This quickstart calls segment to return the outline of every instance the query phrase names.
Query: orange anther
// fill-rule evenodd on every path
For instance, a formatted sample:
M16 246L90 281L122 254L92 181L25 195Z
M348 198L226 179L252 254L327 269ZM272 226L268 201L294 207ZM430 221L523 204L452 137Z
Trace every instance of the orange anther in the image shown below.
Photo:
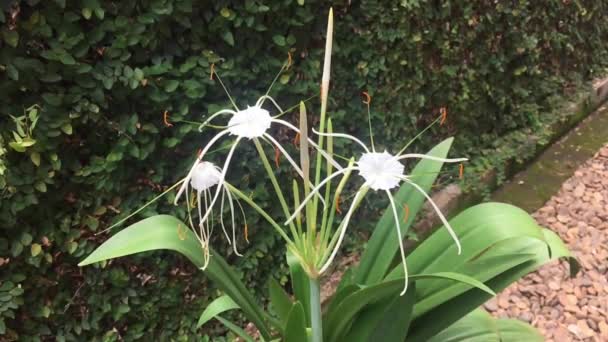
M280 156L280 152L279 150L275 145L274 150L275 154L274 159L276 167L279 168Z
M202 158L202 154L203 150L202 148L199 148L197 152L197 155L200 160Z
M362 92L362 95L367 99L363 100L363 104L364 103L368 105L370 105L371 101L371 96L366 92Z
M184 241L186 237L185 235L185 231L182 226L183 225L179 224L177 226L177 230L178 238L182 241Z
M215 71L214 70L215 66L214 68L214 63L212 63L210 67L210 78L208 79L213 80L213 76Z
M461 163L459 166L459 178L462 179L464 178L464 165Z
M247 243L249 243L248 236L248 226L249 225L245 224L244 229L244 237Z
M288 58L287 62L286 69L289 69L291 67L292 63L292 56L290 52L288 52Z
M166 109L163 114L163 122L166 127L171 127L174 125L170 123L168 119L169 112Z
M447 109L445 107L441 107L440 110L441 118L440 125L443 125L445 122L447 118Z
M341 198L339 195L336 199L335 203L336 211L338 214L342 214L342 211L340 207Z
M406 223L407 223L407 221L409 217L409 206L406 204L404 204L403 207L404 213L403 222Z
M293 144L296 146L299 146L300 140L300 133L296 133L296 134L293 140Z

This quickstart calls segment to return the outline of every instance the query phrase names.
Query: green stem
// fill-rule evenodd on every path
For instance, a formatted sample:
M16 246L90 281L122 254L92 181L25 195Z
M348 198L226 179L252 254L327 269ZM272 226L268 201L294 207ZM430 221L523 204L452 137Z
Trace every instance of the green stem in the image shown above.
M276 194L279 200L281 206L286 217L290 217L291 215L286 201L284 197L275 175L269 162L267 158L264 150L258 138L254 138L254 143L262 161L264 167L268 174ZM300 246L300 237L298 236L296 228L293 220L289 225L289 227L293 236L296 246Z
M239 197L248 204L262 216L272 226L287 243L289 245L293 245L293 242L287 235L276 221L250 198L232 185L226 182L223 183L229 191Z
M310 278L309 281L310 290L311 322L312 338L312 342L323 342L322 321L321 303L320 292L320 284L318 278L314 279Z

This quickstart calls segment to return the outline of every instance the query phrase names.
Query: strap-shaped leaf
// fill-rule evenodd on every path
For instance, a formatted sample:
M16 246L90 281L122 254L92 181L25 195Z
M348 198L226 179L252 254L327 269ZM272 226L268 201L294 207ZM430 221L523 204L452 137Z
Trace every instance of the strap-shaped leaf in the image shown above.
M355 342L400 342L404 341L408 330L415 301L415 290L416 282L410 284L410 290L403 296L390 297L366 308L356 317L347 335L341 340Z
M105 260L147 251L165 249L177 251L186 257L200 269L204 262L200 245L194 234L185 224L175 217L167 215L157 215L142 220L124 229L113 236L101 245L78 265L82 266ZM254 323L264 338L269 339L270 335L269 330L263 318L263 312L260 306L242 282L237 274L218 253L211 251L213 257L204 272L215 284L238 304L247 318Z
M408 341L425 341L449 326L488 300L491 296L477 289L471 289L456 297L447 301L413 320L408 337ZM552 232L542 229L541 234L548 237L545 241L537 239L522 239L527 242L523 250L521 246L516 249L517 253L533 253L535 257L508 270L487 281L487 285L497 291L501 291L509 285L548 262L560 258L567 258L575 271L579 267L561 240L555 236ZM510 243L505 243L500 246L502 254L509 247Z
M479 256L501 241L512 238L529 237L541 240L545 238L537 223L530 215L521 209L511 205L502 203L483 203L469 208L449 221L458 236L462 247L462 253L458 255L456 245L445 228L438 228L433 234L419 245L407 258L410 272L415 274L424 273L433 273L445 271L451 271L468 261ZM387 278L402 277L402 272L397 266Z
M490 256L480 259L475 259L459 268L455 269L453 273L469 276L482 282L488 281L498 275L511 269L516 266L532 260L535 256L532 254L509 254L505 255ZM433 280L431 281L420 281L424 286L420 286L417 295L417 300L414 312L414 317L418 317L422 314L460 294L468 291L471 287L466 284L443 280ZM430 291L426 290L426 286L432 287ZM508 241L513 242L514 238Z
M288 316L287 322L285 330L285 341L296 342L308 342L307 332L306 328L307 328L306 320L304 310L302 305L299 301L293 304Z
M298 258L294 256L291 252L287 251L286 256L287 261L290 271L292 289L296 300L302 303L304 310L306 319L309 326L310 324L310 303L309 280L305 272L301 266Z
M255 340L248 335L247 332L235 324L228 320L223 318L220 316L216 316L216 320L217 319L229 329L240 337L246 342L255 342Z
M289 312L292 309L293 303L292 301L284 290L274 278L271 278L268 283L270 302L273 309L279 318L283 329L287 321Z
M361 257L359 265L354 274L354 283L365 285L376 284L384 278L399 248L393 214L390 206L384 213L374 230ZM400 225L403 237L406 233L425 201L425 197L413 187L407 183L402 186L394 197L400 221L404 214L403 204L407 204L409 211L407 221ZM423 189L428 192L442 167L443 162L421 159L411 173L412 180ZM446 158L454 138L448 138L426 153L431 156L442 158Z
M197 324L197 328L203 325L211 319L224 312L230 310L239 308L238 304L236 304L228 295L224 295L217 298L210 303L205 309L201 315Z
M545 340L535 328L523 322L513 319L496 319L482 309L477 309L472 312L435 336L428 340L428 342L517 342L525 341L528 342L541 342Z
M326 323L325 336L328 341L341 341L340 336L343 335L353 319L360 313L363 308L391 297L395 298L403 288L403 278L397 280L387 281L360 289L345 297L333 312L327 315ZM495 295L491 288L480 282L472 278L465 275L448 272L440 272L442 273L413 275L408 278L411 280L437 278L450 280L464 283L479 289L491 295Z

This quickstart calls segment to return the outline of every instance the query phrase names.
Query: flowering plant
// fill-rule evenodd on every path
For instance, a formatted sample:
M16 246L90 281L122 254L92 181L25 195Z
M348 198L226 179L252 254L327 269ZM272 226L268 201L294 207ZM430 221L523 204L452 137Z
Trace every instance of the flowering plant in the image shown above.
M446 158L453 139L443 141L426 154L404 153L416 136L397 153L376 151L370 123L371 148L353 135L334 132L331 119L326 116L331 62L333 18L330 10L320 95L321 105L318 129L313 129L316 140L308 136L306 105L299 103L299 128L279 117L286 113L269 94L271 88L251 106L241 110L229 94L234 109L225 109L211 115L200 125L200 129L219 128L219 132L203 147L186 176L163 194L179 186L175 204L184 196L188 212L187 224L174 216L158 215L144 219L117 233L79 264L84 265L148 250L171 249L184 255L211 278L225 294L212 302L200 316L199 326L214 318L245 340L254 340L243 330L220 315L227 310L238 309L257 327L261 341L371 341L380 337L383 341L424 341L442 336L456 340L464 327L492 319L474 310L497 291L551 259L569 257L569 253L555 234L539 227L530 216L521 210L505 204L489 203L470 208L449 222L427 194L443 164L464 162L465 158ZM286 242L293 294L289 295L274 280L269 284L272 313L266 312L220 255L211 246L213 229L218 223L236 255L241 255L237 246L234 203L241 207L241 201L255 209ZM335 293L322 309L320 294L320 279L330 268L348 231L351 218L369 190L385 193L391 203L378 223L357 266L346 271ZM237 147L242 141L253 141L284 214L285 223L267 213L249 197L225 180ZM407 256L402 239L426 199L435 209L445 229L440 229ZM301 180L289 187L295 205L290 209L285 195L286 189L279 184L261 142L267 142L286 158ZM273 124L280 125L298 134L300 143L299 165L270 132ZM474 334L499 334L499 330L514 331L526 340L540 339L538 334L526 325L505 321L491 328L481 327ZM353 171L357 172L362 184L355 193L349 208L340 220L339 201ZM361 146L364 152L360 157L343 158L334 152L333 139L347 139ZM221 138L233 138L221 167L214 163L208 152ZM407 174L402 161L419 158L418 164ZM225 125L211 123L223 114L231 117ZM274 116L263 106L267 100L279 112ZM225 227L224 214L230 214L230 230ZM395 266L392 261L399 251L401 262ZM311 162L309 147L314 148L316 159ZM431 126L446 120L444 112ZM215 73L217 79L224 88L221 78ZM289 60L280 71L290 66Z

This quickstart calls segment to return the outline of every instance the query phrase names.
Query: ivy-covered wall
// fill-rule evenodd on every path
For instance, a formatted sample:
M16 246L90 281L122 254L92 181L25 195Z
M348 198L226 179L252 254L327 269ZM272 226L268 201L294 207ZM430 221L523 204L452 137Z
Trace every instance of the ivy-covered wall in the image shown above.
M335 128L367 136L366 113L359 94L366 90L372 97L372 118L377 143L396 149L438 115L440 106L448 108L448 123L427 133L416 148L421 151L447 135L457 135L456 154L485 159L498 138L522 130L532 131L555 106L553 101L603 69L608 60L607 2L594 0L508 1L386 1L372 0L327 2L307 0L243 1L146 0L135 1L67 0L0 1L0 302L0 340L37 340L55 336L59 340L185 340L211 330L197 331L195 321L210 297L217 295L206 279L183 259L168 253L155 253L118 260L100 267L79 268L75 265L110 233L97 234L184 176L197 151L209 136L183 121L201 121L207 114L230 105L220 85L209 77L212 63L240 106L253 103L265 91L290 52L294 63L279 79L271 92L285 108L317 94L327 9L334 5L336 25L330 109ZM241 238L245 258L236 258L218 237L218 248L240 270L246 282L263 296L266 279L271 275L285 280L281 244L256 214L248 215L249 245ZM279 217L275 197L265 189L264 174L251 148L243 147L229 179ZM162 212L184 217L185 209L171 205L173 193L143 211L140 217ZM285 131L276 133L286 144L295 138ZM311 113L318 109L318 97L307 102ZM171 127L162 121L165 111Z

